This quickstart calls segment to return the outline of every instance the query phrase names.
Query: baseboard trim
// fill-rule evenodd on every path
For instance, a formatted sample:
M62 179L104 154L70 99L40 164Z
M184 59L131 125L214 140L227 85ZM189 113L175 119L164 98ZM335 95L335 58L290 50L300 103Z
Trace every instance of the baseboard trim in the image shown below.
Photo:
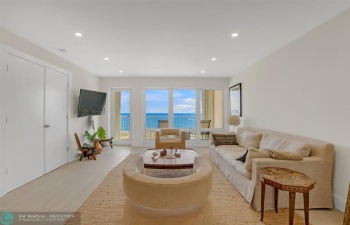
M342 212L345 212L346 203L346 199L343 199L337 196L333 195L333 199L334 207L335 208Z

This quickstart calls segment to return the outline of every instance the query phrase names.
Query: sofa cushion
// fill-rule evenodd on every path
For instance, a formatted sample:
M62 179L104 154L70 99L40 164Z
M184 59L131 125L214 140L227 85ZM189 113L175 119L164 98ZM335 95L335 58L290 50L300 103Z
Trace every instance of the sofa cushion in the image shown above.
M238 143L236 139L236 135L234 134L213 134L213 137L215 146L222 145L238 145Z
M252 172L247 170L245 167L245 163L240 161L235 160L235 161L231 163L231 167L232 165L235 169L237 171L242 175L250 180L251 178L251 174Z
M180 143L183 141L181 139L177 138L172 138L168 137L170 138L160 138L163 144L164 143Z
M235 160L247 151L247 150L238 145L222 145L211 149L215 151L226 161L241 174L246 177L246 178L251 179L251 172L245 169L245 163L241 161Z
M292 140L274 135L268 134L264 134L261 140L259 149L265 150L263 149L277 150L281 152L292 152L297 153L304 157L308 157L310 154L311 150L311 146L308 144L304 143L300 141Z
M215 151L221 156L226 159L226 157L234 155L234 158L229 158L231 159L226 161L231 162L229 161L234 160L243 154L247 150L238 145L222 145L220 146L215 147Z
M271 157L268 151L265 151L254 148L250 148L249 147L248 152L246 159L245 165L245 169L249 171L252 171L252 159L255 158L271 158Z
M256 133L251 131L245 130L237 130L237 134L236 134L239 145L245 148L253 147L254 148L259 148L260 143L262 136L262 134L260 133Z
M286 152L274 150L264 150L268 152L269 152L270 156L275 159L286 160L293 160L298 161L303 160L303 158L300 154L292 152Z

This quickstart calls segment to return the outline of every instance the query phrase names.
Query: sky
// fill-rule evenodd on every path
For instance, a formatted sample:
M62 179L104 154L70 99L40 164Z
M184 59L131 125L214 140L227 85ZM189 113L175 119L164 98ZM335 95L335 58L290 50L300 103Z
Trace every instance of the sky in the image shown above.
M173 90L173 101L174 107L173 109L174 113L195 113L196 107L196 90ZM169 95L169 90L146 90L146 113L168 113L168 107L169 103L168 99ZM130 91L122 91L121 96L121 113L130 113Z
M168 97L169 99L169 90L146 90L146 113L167 113L169 104ZM173 90L173 101L174 107L173 109L174 113L195 113L196 100L196 90Z
M121 113L130 113L130 91L121 91Z
M194 90L174 90L173 94L174 100L174 113L195 113L196 111L196 91Z

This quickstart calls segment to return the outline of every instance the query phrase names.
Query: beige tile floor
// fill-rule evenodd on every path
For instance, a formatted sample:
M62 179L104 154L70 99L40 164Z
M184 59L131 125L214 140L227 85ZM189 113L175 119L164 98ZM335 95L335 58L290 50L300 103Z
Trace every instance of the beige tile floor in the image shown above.
M113 149L105 147L100 155L97 155L97 160L93 161L89 160L77 161L67 164L41 177L10 192L6 195L0 198L0 211L38 212L75 212L101 182L111 169L112 169L126 157L129 153L140 153L145 149L141 147L115 146ZM310 210L310 222L314 225L342 225L343 218L344 214L336 209L330 210ZM203 153L208 151L208 147L195 148ZM297 213L303 216L303 210L296 210Z

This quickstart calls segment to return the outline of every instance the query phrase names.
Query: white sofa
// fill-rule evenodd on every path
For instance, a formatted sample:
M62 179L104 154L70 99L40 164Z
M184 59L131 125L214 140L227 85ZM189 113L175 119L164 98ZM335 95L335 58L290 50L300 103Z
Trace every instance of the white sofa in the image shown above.
M332 177L334 153L334 148L333 144L308 138L283 133L274 131L242 128L238 128L236 132L236 138L239 145L220 145L216 146L211 141L210 152L210 157L212 162L216 164L226 177L252 206L259 211L261 211L260 203L261 199L261 182L257 170L263 167L282 167L297 171L304 173L317 182L314 189L310 190L310 208L333 208L332 193ZM300 154L305 154L301 161L285 160L281 160L268 157L251 159L251 171L247 170L247 162L243 162L238 160L248 149L253 147L262 151L265 149L281 151L296 152ZM266 185L265 196L265 209L274 209L273 188ZM279 208L288 208L288 192L279 191ZM303 209L303 201L302 194L297 194L295 208L298 209Z
M143 162L142 158L134 158L125 165L123 172L123 184L125 193L127 197L124 208L124 224L129 225L141 224L146 225L211 225L212 209L211 203L208 197L212 187L212 166L201 156L197 156L194 161L193 172L191 175L177 178L161 178L151 177L143 174Z

